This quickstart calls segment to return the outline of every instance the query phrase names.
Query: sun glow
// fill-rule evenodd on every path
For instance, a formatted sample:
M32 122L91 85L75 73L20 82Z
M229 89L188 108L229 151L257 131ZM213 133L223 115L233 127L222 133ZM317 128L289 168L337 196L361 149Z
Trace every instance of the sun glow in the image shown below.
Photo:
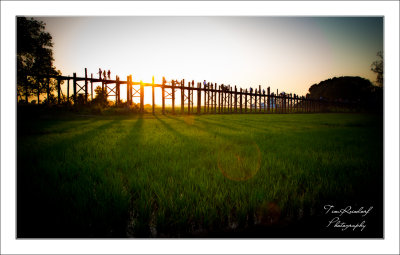
M78 77L84 76L84 68L88 68L88 73L97 76L98 69L111 70L111 80L117 75L124 81L128 75L132 75L133 81L151 82L153 74L156 84L160 84L164 76L168 82L173 79L200 82L204 81L246 88L262 86L265 90L269 85L270 89L305 95L311 85L335 76L359 76L367 78L372 81L376 78L369 68L376 57L376 52L383 49L383 18L317 18L295 17L289 18L267 17L172 17L51 17L41 18L46 24L46 29L53 35L55 65L65 75L71 75L76 71ZM146 87L144 100L147 105L152 103L151 89ZM160 89L156 88L156 104L161 104ZM126 93L121 92L120 98L126 101ZM178 104L181 97L176 97Z

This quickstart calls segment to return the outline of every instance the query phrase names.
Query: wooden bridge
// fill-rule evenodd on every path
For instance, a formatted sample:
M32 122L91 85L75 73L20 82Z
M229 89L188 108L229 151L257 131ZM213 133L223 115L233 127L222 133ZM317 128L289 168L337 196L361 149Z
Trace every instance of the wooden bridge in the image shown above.
M93 73L89 78L85 67L85 77L77 77L75 72L72 77L68 76L47 76L47 78L53 78L57 80L58 103L61 104L61 80L67 80L67 98L69 98L70 84L70 80L72 80L73 92L72 96L74 102L76 102L78 93L84 94L85 103L87 103L89 92L89 82L91 86L91 98L93 101L93 83L101 83L102 90L106 92L107 98L111 97L115 97L115 103L119 105L121 92L120 87L121 84L126 84L126 96L128 105L132 104L134 97L140 98L140 112L144 112L144 87L148 86L152 87L152 112L154 115L155 109L155 96L154 89L160 86L162 93L162 113L165 114L165 104L166 100L171 100L172 109L172 113L176 113L175 104L176 95L180 96L180 112L184 114L186 105L188 114L197 113L279 113L302 112L321 112L328 104L332 106L332 102L327 102L323 100L317 100L308 98L294 94L279 93L273 94L268 86L266 91L261 89L261 85L255 89L244 89L222 84L218 85L215 83L205 82L196 82L192 81L185 84L185 80L172 80L168 82L163 76L162 84L155 84L153 75L152 83L136 82L132 81L132 75L127 76L126 81L121 80L117 75L115 80L107 79L102 79L100 73L98 78L93 78ZM340 107L344 105L334 102L334 106ZM194 97L198 98L194 106ZM49 97L49 87L47 91ZM85 82L81 85L79 82Z

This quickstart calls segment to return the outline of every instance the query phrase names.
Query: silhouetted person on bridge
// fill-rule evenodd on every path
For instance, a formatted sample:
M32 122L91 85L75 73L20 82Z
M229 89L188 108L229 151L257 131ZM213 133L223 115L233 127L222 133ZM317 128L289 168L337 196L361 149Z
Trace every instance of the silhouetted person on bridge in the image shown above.
M111 79L111 71L109 69L107 75L108 73L108 79Z
M107 79L106 75L106 71L104 69L103 75L105 80L106 79Z
M99 79L101 79L102 73L102 71L100 67L99 69L99 73L98 71L99 75Z

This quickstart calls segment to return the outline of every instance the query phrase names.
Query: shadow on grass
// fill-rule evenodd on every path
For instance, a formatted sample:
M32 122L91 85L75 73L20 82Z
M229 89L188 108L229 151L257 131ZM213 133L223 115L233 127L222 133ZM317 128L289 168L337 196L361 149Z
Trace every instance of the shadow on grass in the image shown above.
M182 139L189 139L188 137L184 135L180 132L173 128L161 118L160 119L157 115L153 116L170 132L174 135ZM176 119L176 118L171 116L168 116L168 118L177 120ZM185 122L183 121L182 121L183 123Z
M84 171L81 172L78 168L74 169L66 169L64 163L60 161L63 157L66 148L78 143L82 143L95 139L99 132L104 132L120 121L116 120L92 128L74 136L37 148L20 148L24 146L23 142L19 142L17 150L17 238L70 237L89 237L94 235L90 230L96 227L84 225L70 220L73 219L79 219L80 212L74 212L73 205L78 202L70 199L75 198L79 199L79 191L66 187L73 182L79 182L83 180L90 179L90 172ZM76 165L83 165L79 156L76 160ZM64 169L53 169L52 165L60 167ZM75 163L66 165L74 167ZM65 187L68 193L62 191ZM68 207L69 212L65 211Z

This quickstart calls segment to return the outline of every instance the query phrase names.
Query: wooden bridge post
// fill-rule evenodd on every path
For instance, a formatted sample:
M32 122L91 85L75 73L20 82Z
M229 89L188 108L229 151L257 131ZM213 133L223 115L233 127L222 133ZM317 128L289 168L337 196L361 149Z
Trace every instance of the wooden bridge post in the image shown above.
M154 76L152 76L152 113L154 116L155 112L155 89L154 85L155 87L154 83L155 84L154 80Z
M247 92L248 92L246 87L245 92L245 113L247 113L247 102L248 104L247 97Z
M204 107L203 105L204 109L203 112L206 113L207 111L207 84L205 84L205 79L204 82L204 89L203 87L204 95ZM197 85L199 86L199 82Z
M303 112L303 105L304 107L302 100L302 96L299 96L297 100L298 100L299 108L299 112Z
M301 104L301 112L305 112L305 103L304 96L301 96L301 100L300 98Z
M276 112L275 110L276 113L280 112L281 104L279 104L280 106L278 109L278 99L279 93L277 88L277 92L275 96L274 94L275 100L275 105L276 107L275 108Z
M224 86L226 85L222 84L221 85L220 89L221 99L221 113L224 113L225 111L225 99Z
M181 84L181 114L184 114L184 82L182 79Z
M296 94L293 94L293 101L292 105L293 103L292 109L293 107L293 112L296 112L296 105L297 107L296 102Z
M166 81L164 76L163 78L162 85L161 84L162 94L162 114L165 114L165 85Z
M258 93L259 99L259 112L261 112L262 99L261 101L262 97L261 96L261 85L259 85L259 91L258 89L259 95Z
M213 114L214 110L214 100L213 89L213 85L211 82L211 89L209 93L210 93L210 97L211 103L210 101L211 107L211 111Z
M230 93L229 91L230 95L230 113L234 112L233 111L233 87L230 86L229 89L230 87Z
M227 102L226 91L226 85L222 84L223 85L222 92L222 97L223 101L222 106L222 112L225 113L226 111Z
M223 105L222 112L224 113L226 112L227 100L226 85L223 84L222 92L223 96L222 99L223 97Z
M127 105L130 105L130 101L129 88L131 86L130 81L131 83L130 78L130 77L128 74L127 79L127 91L126 93L127 97L126 95L127 99Z
M228 109L228 113L231 113L232 101L231 102L232 97L230 96L232 96L231 89L232 89L230 85L228 85L227 89L227 93Z
M240 88L239 99L240 113L244 113L241 111L243 110L242 107L242 95L243 97L242 92L242 88Z
M230 86L229 84L226 88L226 92L227 104L227 112L230 113L230 105L231 107L230 98L230 93L231 95L230 90Z
M277 97L273 92L271 96L272 100L272 106L275 106L272 108L272 112L277 113L278 110Z
M229 90L227 90L228 102L228 113L231 113L232 111L232 87L229 85L227 89Z
M197 114L200 114L201 112L201 83L199 82L197 86ZM205 95L204 96L205 98Z
M69 102L69 97L70 83L70 79L68 79L67 82L67 102Z
M293 95L291 92L290 97L290 111L293 112Z
M234 104L235 104L234 108L234 112L237 113L237 87L235 84L234 96L235 94L234 100Z
M91 77L90 81L91 85L91 101L93 101L93 73L91 73Z
M119 95L120 92L119 87L120 85L119 78L120 77L116 76L115 95L116 93L115 97L116 97L115 105L117 106L119 103L120 96Z
M187 95L188 101L188 113L190 116L191 108L191 84L192 83L188 82L188 97Z
M218 113L221 113L221 85L219 85L218 88Z
M223 109L224 105L224 101L223 86L225 85L221 84L219 87L220 105L221 113L225 112L224 111Z
M204 87L204 97L207 97L206 102L207 102L206 107L207 105L206 109L206 112L209 113L210 109L210 83L208 82Z
M283 106L282 112L285 113L286 113L286 107L287 101L287 97L286 93L284 94L282 94Z
M209 97L208 92L208 85L204 80L203 84L204 88L203 87L204 97L204 111L205 113L208 112L209 109L207 108L208 104L208 99L209 101L208 95ZM202 83L200 82L199 82L200 84Z
M195 92L194 80L192 83L192 89L191 98L192 96L191 105L192 113L194 113L194 90Z
M296 106L297 104L296 111L299 112L300 112L300 108L299 95L297 95L296 98Z
M269 103L268 105L269 109L266 110L269 110L269 113L273 113L274 107L273 96L273 92L269 94L269 98L267 99L269 99ZM269 91L271 90L267 91L267 92L271 92Z
M133 84L133 80L132 75L130 75L130 79L129 94L129 101L131 105L133 102L133 90L132 86Z
M230 111L230 89L229 84L225 89L226 93L225 91L226 95L226 105L227 109L226 110L228 114Z
M253 93L252 88L250 88L250 111L251 113L253 109L252 108L252 93L253 95L252 91Z
M255 101L254 112L257 112L257 107L258 109L257 104L257 100L258 102L257 98L258 94L257 96L258 93L256 88L255 91L254 95Z
M73 96L74 104L76 104L76 98L77 100L76 91L76 73L73 73L73 92L74 92Z
M193 105L194 101L193 103L194 99L194 93L195 89L194 84L193 82L191 85L191 93L189 94L191 99L190 100L190 105L191 113L194 113L194 107Z
M267 102L266 98L267 99L265 92L265 90L263 90L264 105L264 113L266 113Z
M295 94L293 94L292 97L292 112L295 112Z
M212 112L212 90L211 88L212 84L208 82L207 87L207 112L209 113L211 109Z
M225 97L224 97L225 99L225 112L229 113L229 89L228 84L224 89L225 93L224 91Z
M217 91L216 93L217 89L217 83L215 83L213 91L213 96L214 104L213 102L214 106L214 112L216 115L217 109L216 111L217 107Z
M171 93L172 101L172 114L175 114L175 82L173 79L172 84L172 95Z
M270 96L270 87L267 87L267 112L270 113L270 101L271 103Z
M207 112L212 112L212 83L208 83L207 89L208 93L208 97L207 102L208 100L207 108Z
M227 108L227 112L230 113L230 86L229 84L226 88L226 94Z
M87 72L87 68L85 68L85 104L87 104L88 94L88 85Z

